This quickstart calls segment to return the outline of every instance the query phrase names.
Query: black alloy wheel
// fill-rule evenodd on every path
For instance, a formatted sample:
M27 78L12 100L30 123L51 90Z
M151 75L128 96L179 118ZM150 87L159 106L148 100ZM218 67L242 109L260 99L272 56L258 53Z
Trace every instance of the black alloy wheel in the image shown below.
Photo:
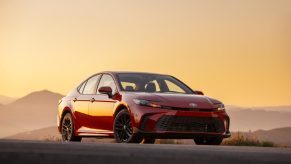
M72 116L70 113L66 113L62 120L61 127L62 140L65 141L81 141L82 138L77 136L75 136L74 131L74 126Z
M115 136L116 142L121 143L139 143L143 140L142 139L138 134L134 134L133 132L133 128L129 113L127 109L123 109L117 114L115 118L113 127Z

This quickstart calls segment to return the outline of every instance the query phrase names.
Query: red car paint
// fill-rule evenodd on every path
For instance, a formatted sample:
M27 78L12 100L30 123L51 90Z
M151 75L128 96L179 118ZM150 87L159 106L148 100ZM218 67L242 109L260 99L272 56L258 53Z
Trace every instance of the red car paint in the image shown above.
M110 137L114 137L113 128L113 123L116 115L120 110L125 108L129 111L132 124L135 133L139 133L145 136L151 136L155 138L192 138L201 135L213 135L225 137L230 137L229 126L229 118L225 110L217 110L217 104L222 104L221 102L203 95L199 92L191 94L152 93L142 92L132 92L124 91L118 80L118 73L136 73L134 72L103 72L98 74L100 75L106 74L110 76L114 79L116 86L116 93L111 96L104 94L94 94L82 95L78 90L83 83L72 91L60 101L58 108L58 127L61 133L61 122L65 113L69 112L72 114L74 123L74 134L77 136L87 137L87 136ZM171 119L184 118L191 121L191 118L208 119L217 119L221 124L223 130L213 132L208 130L206 125L205 130L178 130L160 130L156 125L163 116ZM134 102L134 99L154 101L158 105L165 106L162 108L157 108L139 105ZM195 107L189 107L190 103L194 103ZM98 112L99 108L98 104L100 104L101 115ZM142 123L143 119L146 119L143 126ZM76 103L82 104L77 107ZM183 125L183 120L179 120ZM167 127L171 129L173 127Z

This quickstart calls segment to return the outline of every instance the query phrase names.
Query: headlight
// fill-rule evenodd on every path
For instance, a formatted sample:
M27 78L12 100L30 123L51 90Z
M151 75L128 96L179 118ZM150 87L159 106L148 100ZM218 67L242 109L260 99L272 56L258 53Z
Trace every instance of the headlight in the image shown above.
M225 108L224 104L217 100L212 98L208 98L208 101L213 104L215 109L217 109L217 111L224 111L225 109Z
M144 100L134 99L133 101L137 104L143 106L151 107L156 108L161 108L161 105L160 105L153 101Z
M224 111L225 109L225 108L224 104L217 104L215 105L218 111Z

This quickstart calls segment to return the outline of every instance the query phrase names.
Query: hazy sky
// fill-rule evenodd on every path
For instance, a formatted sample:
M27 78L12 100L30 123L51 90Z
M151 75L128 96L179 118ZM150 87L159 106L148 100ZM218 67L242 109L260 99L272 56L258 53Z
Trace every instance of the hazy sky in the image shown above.
M65 94L80 82L92 74L106 70L117 70L142 71L164 73L174 75L195 89L204 91L207 95L217 98L228 104L245 106L284 105L291 104L291 0L202 0L175 0L141 0L118 0L114 1L108 0L0 0L0 94L16 97L22 96L33 91L46 89Z

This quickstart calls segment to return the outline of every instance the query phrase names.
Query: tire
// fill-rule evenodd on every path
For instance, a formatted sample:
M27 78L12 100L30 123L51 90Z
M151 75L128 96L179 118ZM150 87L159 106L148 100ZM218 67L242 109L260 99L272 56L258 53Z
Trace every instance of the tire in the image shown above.
M127 109L123 109L117 114L114 120L113 128L114 132L115 139L117 143L139 143L141 142L143 138L138 134L133 133L133 129L132 122L130 118L130 115Z
M62 140L66 142L73 141L75 141L80 142L82 138L83 137L75 136L74 131L74 125L71 113L66 113L63 118L62 120L61 127Z
M155 142L155 138L144 138L143 143L146 144L154 144Z
M223 137L196 137L198 138L194 138L194 143L195 141L196 145L220 145L223 140Z

